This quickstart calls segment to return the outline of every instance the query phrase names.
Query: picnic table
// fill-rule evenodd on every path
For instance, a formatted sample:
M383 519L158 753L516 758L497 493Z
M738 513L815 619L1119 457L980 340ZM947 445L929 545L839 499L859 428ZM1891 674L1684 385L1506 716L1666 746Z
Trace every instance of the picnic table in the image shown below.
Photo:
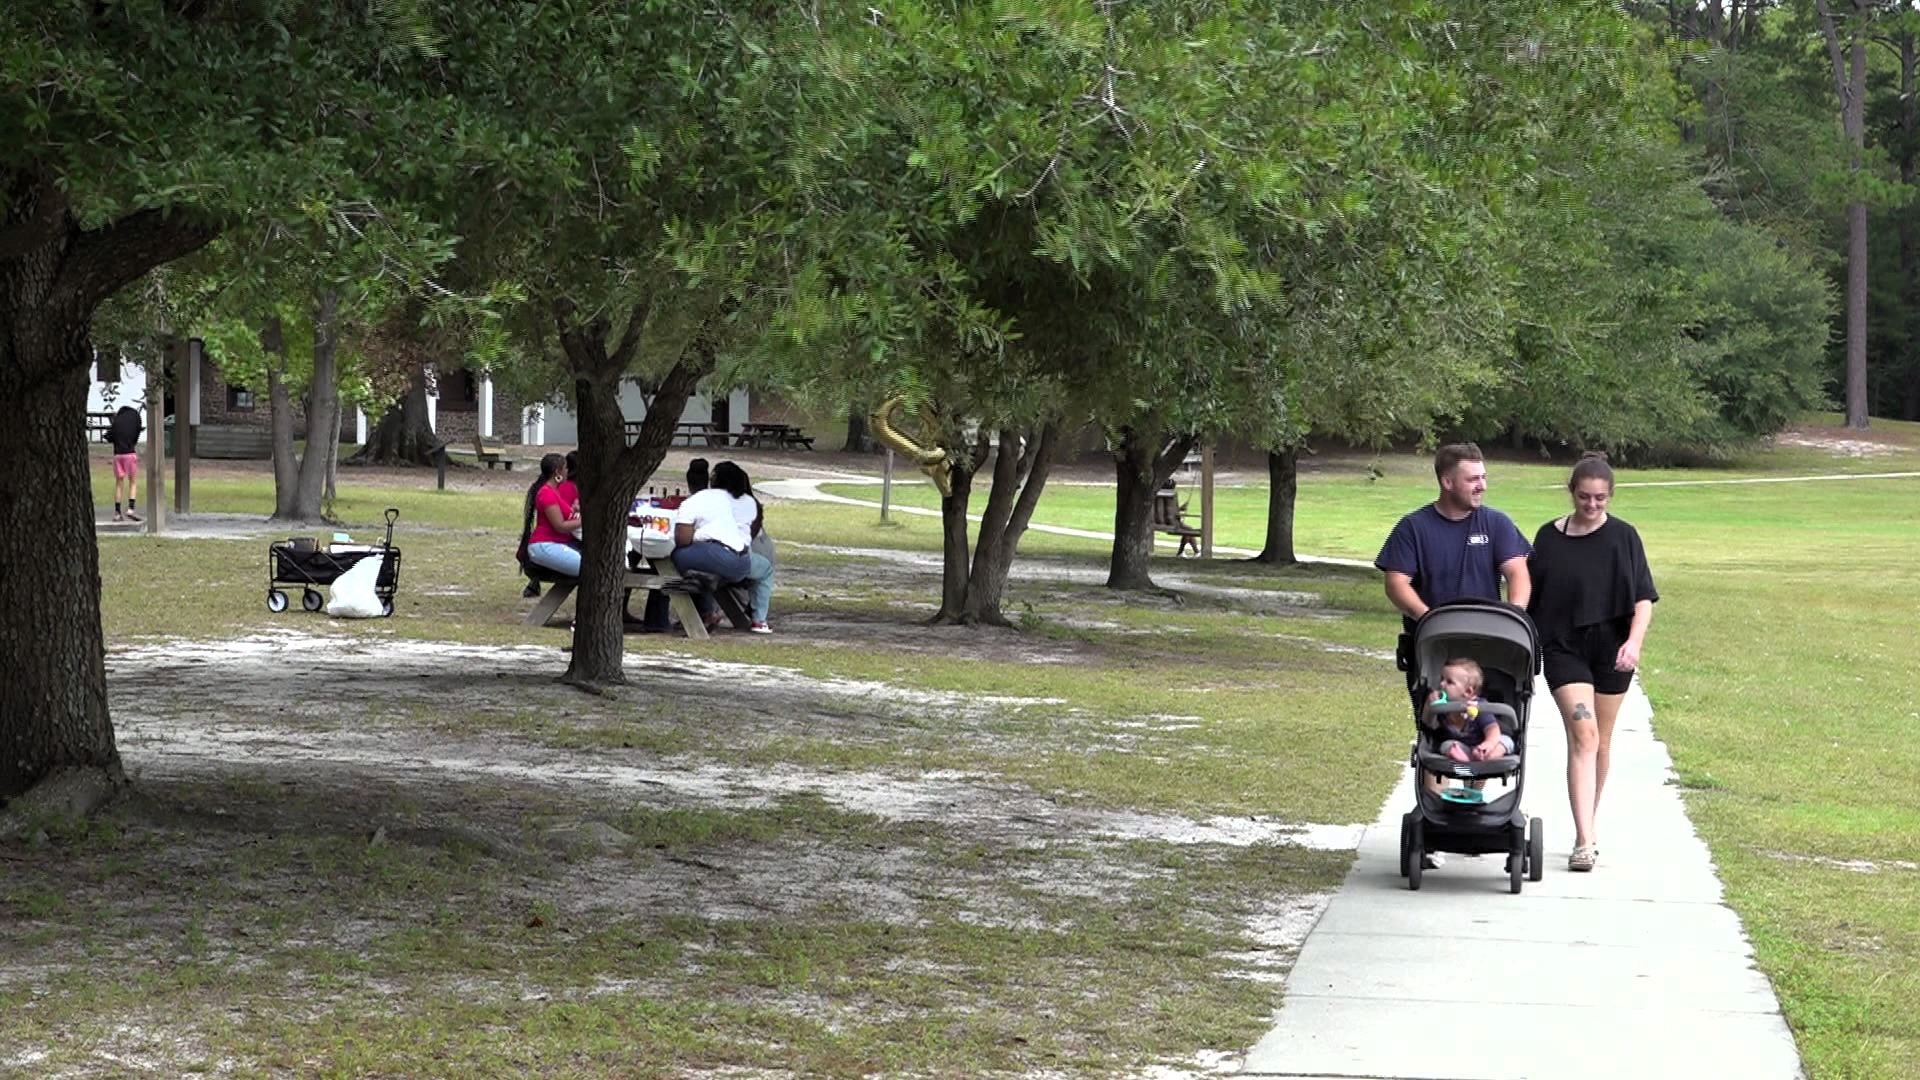
M729 445L730 434L709 422L682 421L677 424L669 443L690 446L699 444L720 449ZM645 420L628 420L623 423L628 444L636 443Z
M623 589L648 591L661 590L667 593L671 609L686 636L692 639L707 639L709 635L704 621L695 604L691 588L686 585L670 557L671 543L643 540L643 530L630 525L628 529L630 570L623 577ZM551 586L527 617L527 625L541 626L546 625L578 585L577 579L548 577ZM751 626L751 615L730 588L716 591L714 598L735 628L745 630Z
M796 448L812 449L813 438L806 435L800 427L784 423L750 423L742 423L734 445L744 447L785 449Z

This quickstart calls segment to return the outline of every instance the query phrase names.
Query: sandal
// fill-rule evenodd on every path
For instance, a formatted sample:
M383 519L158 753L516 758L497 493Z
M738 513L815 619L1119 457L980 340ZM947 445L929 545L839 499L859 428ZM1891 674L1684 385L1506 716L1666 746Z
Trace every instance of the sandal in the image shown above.
M1575 847L1569 857L1568 870L1578 872L1588 872L1594 869L1597 859L1597 849L1589 845Z

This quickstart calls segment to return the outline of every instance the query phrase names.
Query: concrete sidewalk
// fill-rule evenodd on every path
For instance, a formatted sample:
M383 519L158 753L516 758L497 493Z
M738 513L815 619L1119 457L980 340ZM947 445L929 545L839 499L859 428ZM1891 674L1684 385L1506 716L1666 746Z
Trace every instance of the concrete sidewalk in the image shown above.
M1409 891L1397 868L1400 816L1413 805L1410 769L1362 840L1354 869L1300 949L1277 1025L1247 1054L1242 1076L1491 1080L1498 1078L1740 1077L1744 1080L1791 1080L1802 1075L1796 1048L1768 981L1751 965L1751 950L1670 780L1670 758L1651 732L1651 709L1636 683L1615 732L1612 768L1600 816L1600 860L1596 871L1579 875L1565 869L1573 833L1564 784L1565 738L1558 715L1542 682L1536 691L1524 808L1546 822L1546 878L1511 896L1501 856L1447 857L1444 868L1425 874L1421 892Z

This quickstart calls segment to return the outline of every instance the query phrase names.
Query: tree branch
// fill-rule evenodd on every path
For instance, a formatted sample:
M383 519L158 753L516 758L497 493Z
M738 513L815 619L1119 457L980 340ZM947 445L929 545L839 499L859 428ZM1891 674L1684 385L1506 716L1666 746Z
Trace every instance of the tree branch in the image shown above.
M1815 0L1815 6L1821 23L1823 36L1827 45L1830 61L1834 74L1838 99L1844 111L1849 97L1846 76L1846 66L1837 28L1827 0Z
M20 258L57 238L65 218L68 203L60 189L46 177L17 174L12 183L4 186L9 192L7 205L0 210L10 218L15 209L30 204L24 216L7 222L0 230L0 261Z
M62 262L62 268L51 298L55 304L71 303L88 314L119 289L154 268L191 253L211 242L221 230L214 226L190 222L183 217L152 209L137 212L100 228L79 233Z

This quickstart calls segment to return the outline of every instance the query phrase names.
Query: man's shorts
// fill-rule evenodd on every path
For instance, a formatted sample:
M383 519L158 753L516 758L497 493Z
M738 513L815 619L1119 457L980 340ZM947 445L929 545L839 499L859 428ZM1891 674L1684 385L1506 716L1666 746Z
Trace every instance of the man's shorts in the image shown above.
M1626 693L1632 680L1634 672L1616 670L1615 663L1625 636L1612 626L1594 626L1578 632L1573 642L1552 641L1543 646L1544 674L1550 689L1555 690L1568 684L1583 683L1592 685L1596 694L1619 695Z
M138 468L138 453L129 453L113 455L113 470L115 479L132 479L136 477Z

